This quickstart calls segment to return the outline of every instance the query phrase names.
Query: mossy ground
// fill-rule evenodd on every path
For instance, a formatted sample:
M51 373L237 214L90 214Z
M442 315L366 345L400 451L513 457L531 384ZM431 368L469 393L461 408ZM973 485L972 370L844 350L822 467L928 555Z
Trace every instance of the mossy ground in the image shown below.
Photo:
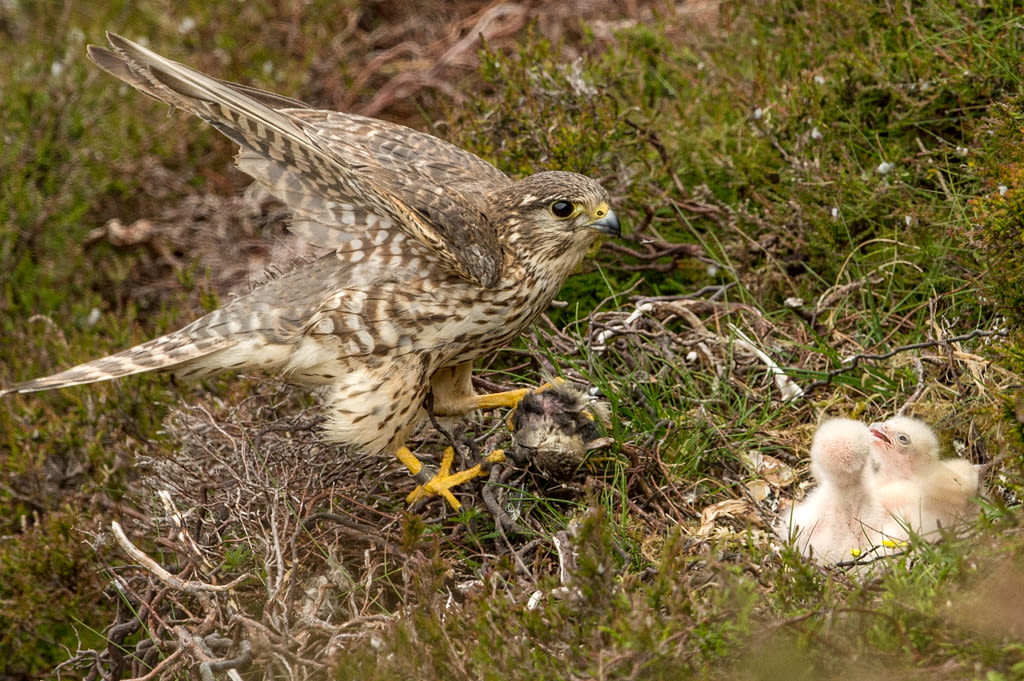
M247 640L258 663L242 676L461 679L893 678L1006 679L1024 677L1020 509L1024 394L1021 144L1023 10L1012 2L853 3L823 0L761 4L639 4L632 15L610 3L510 5L499 13L480 3L356 3L181 3L64 3L6 3L0 16L0 327L0 385L29 378L122 348L184 323L288 253L278 204L247 194L226 139L119 85L86 62L83 48L114 29L218 77L248 82L323 106L372 113L438 133L517 175L555 167L600 177L631 235L598 253L559 295L565 302L517 346L488 361L482 374L493 383L532 385L553 373L595 385L611 404L610 446L594 454L589 477L562 486L517 476L501 494L523 534L510 535L470 485L458 515L434 502L408 510L401 502L410 481L392 461L352 459L317 441L309 399L273 380L233 378L181 386L159 375L6 400L0 406L0 678L86 675L95 664L118 678L195 668L206 654L234 657ZM903 408L938 425L946 451L986 464L991 499L969 535L917 546L864 579L805 563L767 533L778 499L801 494L756 466L768 454L806 479L806 448L816 423L830 414L880 421ZM235 591L213 596L166 588L111 541L110 521L121 521L133 541L184 580L222 584L251 573ZM508 442L501 413L472 420L469 432L482 447ZM770 356L806 394L790 402L752 346ZM439 453L445 438L427 433L418 444L423 454ZM229 638L182 643L181 631ZM129 226L126 238L107 225L112 217ZM488 39L458 48L475 29Z

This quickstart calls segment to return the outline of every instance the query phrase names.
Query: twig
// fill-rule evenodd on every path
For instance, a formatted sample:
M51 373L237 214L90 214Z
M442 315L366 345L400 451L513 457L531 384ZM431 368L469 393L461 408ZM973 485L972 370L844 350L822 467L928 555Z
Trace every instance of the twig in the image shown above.
M242 640L239 644L239 651L235 658L205 661L199 666L200 674L204 681L212 681L215 673L226 671L232 678L241 681L238 671L244 671L251 665L252 644L247 640ZM217 639L221 641L225 641L229 644L234 643L229 639L221 639Z
M653 310L653 306L648 303L642 303L637 305L633 312L623 321L614 323L614 326L610 325L598 333L595 337L592 346L593 351L600 353L607 349L607 343L612 337L628 332L630 326L645 314Z
M863 552L853 560L835 562L835 567L844 569L848 568L865 566L881 561L904 556L909 552L906 549L898 551L888 547L880 545L875 545L869 551Z
M229 591L245 581L256 578L256 576L249 573L244 574L227 584L223 585L213 585L194 580L186 581L168 572L130 541L117 521L112 521L111 528L116 540L123 550L133 559L160 580L172 588L188 593L195 594L210 592L225 592Z
M738 327L731 323L730 328L738 337L738 342L755 354L768 368L773 375L775 383L782 394L784 402L790 402L804 396L804 390L799 387L771 357L754 345L751 339Z
M551 537L558 557L559 567L559 582L562 586L569 584L576 567L576 562L573 552L573 547L568 532L564 531L558 531Z
M901 406L896 413L898 415L904 415L909 406L916 402L924 393L927 387L923 360L918 357L914 359L915 371L917 379L917 384L914 392Z
M184 648L179 648L158 663L151 671L144 675L139 677L134 677L125 681L148 681L161 674L163 670L183 654Z
M495 489L504 484L510 476L514 473L514 469L496 463L492 465L488 481L481 490L481 496L495 520L496 526L512 553L515 553L511 546L506 535L506 530L520 536L526 534L524 528L518 524L502 506L495 494ZM523 574L530 574L522 564ZM517 558L517 564L521 563Z
M329 521L335 523L340 530L354 538L363 541L379 546L389 553L400 555L402 551L399 545L389 542L382 537L376 536L355 522L337 513L325 512L317 512L303 518L291 540L294 547L296 539L301 531L309 532L312 527L321 521Z
M270 591L272 597L280 593L282 582L286 577L286 572L280 540L278 533L277 512L279 506L280 488L275 486L273 489L273 501L270 505L270 527L273 552L277 568L277 574L273 580L273 586Z
M975 329L968 333L954 337L922 342L901 346L884 353L858 353L841 361L843 366L827 371L824 378L812 382L804 389L805 395L810 394L813 390L830 385L835 377L853 370L858 366L861 361L874 361L886 359L907 351L948 345L978 338L1005 337L1009 336L1009 331L1005 330L986 331L981 329ZM796 368L790 368L794 371L804 371Z

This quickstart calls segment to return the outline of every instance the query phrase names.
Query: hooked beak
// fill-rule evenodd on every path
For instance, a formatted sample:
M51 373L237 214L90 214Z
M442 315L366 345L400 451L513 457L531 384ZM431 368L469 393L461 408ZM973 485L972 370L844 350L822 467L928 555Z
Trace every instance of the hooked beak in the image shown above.
M587 226L597 229L601 233L617 237L621 236L621 227L616 215L611 209L608 209L606 215Z

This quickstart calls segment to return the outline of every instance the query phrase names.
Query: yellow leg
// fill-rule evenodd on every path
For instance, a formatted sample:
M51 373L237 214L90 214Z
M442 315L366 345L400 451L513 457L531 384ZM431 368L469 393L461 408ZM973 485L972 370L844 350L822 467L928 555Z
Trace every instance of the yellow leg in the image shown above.
M504 450L494 450L480 463L468 469L452 474L450 470L454 459L454 450L450 447L445 450L438 472L428 479L429 472L425 470L422 462L407 448L403 446L396 453L397 458L403 463L420 484L406 499L409 504L427 496L436 495L444 497L454 510L459 510L461 505L450 490L456 486L480 476L486 475L485 464L505 461ZM441 414L460 414L479 409L491 409L501 407L515 408L532 389L523 388L492 394L450 397L442 402ZM446 373L446 378L434 386L441 394L451 393L454 379ZM539 393L565 381L557 377L552 383L545 383L534 390ZM462 376L468 382L468 372ZM467 372L471 365L466 365Z
M472 398L472 407L468 411L479 409L489 409L501 407L515 408L524 397L531 392L541 393L553 387L564 383L564 379L556 378L551 382L546 382L535 389L524 388L489 394L477 395Z
M444 451L439 471L428 480L420 484L407 496L407 503L412 503L426 496L435 495L443 496L454 510L459 510L461 505L451 492L451 488L488 473L483 468L485 463L497 463L505 460L504 450L494 450L480 463L468 469L454 474L449 473L454 459L454 450L451 446ZM425 472L423 464L408 448L403 446L395 454L415 478L420 479Z
M507 407L514 408L531 389L523 388L503 392L486 394L476 396L473 400L474 404L474 409L491 409L501 407Z

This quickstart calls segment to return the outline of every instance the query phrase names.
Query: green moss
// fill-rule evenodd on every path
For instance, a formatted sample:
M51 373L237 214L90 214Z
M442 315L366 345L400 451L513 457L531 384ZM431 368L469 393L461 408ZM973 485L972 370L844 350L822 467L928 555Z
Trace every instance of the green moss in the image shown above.
M979 142L984 146L986 163L979 169L985 181L985 192L971 202L974 223L971 235L982 250L986 261L990 264L981 279L985 289L999 309L1017 322L1024 320L1024 260L1018 256L1024 247L1024 151L1017 142L1024 128L1024 98L1017 96L1004 103L999 103L989 108L989 117L979 131Z
M77 640L85 647L100 646L102 639L97 633L106 623L104 609L95 607L94 603L103 601L102 591L105 586L94 570L93 552L81 531L82 515L68 506L56 512L43 514L33 513L20 517L23 527L19 536L12 536L6 531L0 550L0 640L0 648L4 653L0 669L8 678L31 678L41 670L50 669L66 659L65 645Z

